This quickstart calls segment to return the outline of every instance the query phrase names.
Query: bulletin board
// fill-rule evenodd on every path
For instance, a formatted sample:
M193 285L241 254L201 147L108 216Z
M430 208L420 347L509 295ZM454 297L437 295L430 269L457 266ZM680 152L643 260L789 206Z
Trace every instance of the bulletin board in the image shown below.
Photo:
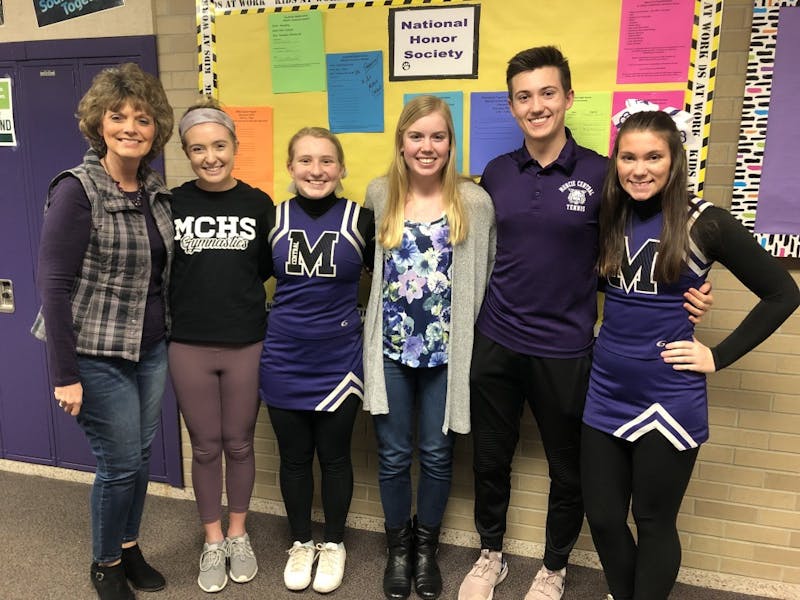
M345 196L360 202L369 181L385 172L393 153L393 131L407 95L425 93L461 98L463 114L456 126L463 174L477 176L481 173L472 160L484 146L486 138L475 138L481 123L471 121L471 107L485 94L506 94L505 72L508 59L520 50L539 45L557 45L569 60L576 99L566 121L578 142L607 155L612 134L611 117L626 98L645 98L665 109L668 104L691 114L692 142L687 147L694 190L702 194L723 2L719 0L557 0L542 4L524 0L387 0L371 2L339 2L328 0L197 0L199 91L217 97L225 107L267 107L271 122L258 144L269 145L273 181L263 185L277 202L286 198L289 178L285 169L288 139L301 127L313 125L329 127L329 91L320 89L293 93L274 93L271 69L270 16L286 12L317 11L322 15L324 53L334 55L380 52L380 84L383 107L382 131L337 133L345 149L348 175L343 182ZM390 11L401 8L477 6L480 20L476 32L477 67L471 76L390 80ZM662 80L669 68L650 57L651 77L646 74L622 77L620 63L647 59L654 48L645 45L624 57L621 47L638 44L661 32L664 46L685 48L686 58L667 82ZM506 136L507 150L521 146L523 139L501 100L506 129L492 123L499 136ZM675 22L680 23L680 39L676 39Z
M754 3L750 55L745 86L737 163L734 178L731 213L753 232L760 244L774 255L780 257L800 257L800 205L797 194L799 175L796 167L796 141L800 132L800 120L796 108L797 95L800 90L800 80L796 66L800 39L800 7L797 0L756 0ZM774 208L776 218L766 227L758 222L759 210ZM785 162L774 167L770 160L791 160L787 170ZM781 15L792 18L781 27ZM774 207L764 205L769 201L774 202ZM781 88L784 94L776 94Z

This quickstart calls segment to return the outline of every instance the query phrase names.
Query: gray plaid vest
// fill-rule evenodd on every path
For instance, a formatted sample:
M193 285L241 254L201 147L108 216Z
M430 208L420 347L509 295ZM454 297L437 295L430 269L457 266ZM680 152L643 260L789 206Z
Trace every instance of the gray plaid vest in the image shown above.
M64 177L73 176L79 179L89 199L92 215L92 227L89 244L79 273L75 280L71 295L72 314L77 353L96 356L119 357L138 362L146 300L152 264L145 217L120 190L103 168L96 152L90 149L84 157L82 164L57 175L50 184L44 214L49 208L52 189ZM165 245L167 258L162 276L166 329L171 326L168 306L169 276L173 255L174 232L169 203L169 192L159 174L144 166L142 174L153 217ZM45 323L40 310L31 331L39 339L46 340Z

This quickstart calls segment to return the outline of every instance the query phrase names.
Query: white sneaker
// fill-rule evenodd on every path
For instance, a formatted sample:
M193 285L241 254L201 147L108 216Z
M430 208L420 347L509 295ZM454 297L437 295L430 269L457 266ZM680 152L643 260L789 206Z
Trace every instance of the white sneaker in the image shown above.
M551 571L544 566L542 566L536 575L528 592L523 600L561 600L564 590L564 583L566 572L566 568L556 571Z
M298 591L303 590L308 587L311 581L311 574L314 561L316 557L316 550L313 541L302 543L299 541L294 541L292 547L287 550L289 557L284 572L284 580L286 588L293 591Z
M343 543L338 543L328 542L324 544L317 544L318 558L317 568L313 584L313 589L319 593L327 593L335 590L341 585L344 571L346 556L345 548Z

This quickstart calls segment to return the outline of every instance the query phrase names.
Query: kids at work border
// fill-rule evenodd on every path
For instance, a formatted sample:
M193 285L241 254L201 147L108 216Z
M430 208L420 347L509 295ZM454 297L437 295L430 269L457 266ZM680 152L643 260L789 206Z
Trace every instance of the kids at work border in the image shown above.
M686 110L692 117L691 126L694 142L688 149L688 164L689 178L697 195L702 196L706 171L710 131L711 114L713 109L713 96L718 57L723 5L723 0L696 0L690 57L690 66L686 94Z
M365 7L379 7L454 4L462 3L470 0L372 0L356 2L344 2L336 0L196 0L196 15L198 48L199 92L206 95L218 98L218 86L215 30L215 18L217 14L228 15L308 10Z

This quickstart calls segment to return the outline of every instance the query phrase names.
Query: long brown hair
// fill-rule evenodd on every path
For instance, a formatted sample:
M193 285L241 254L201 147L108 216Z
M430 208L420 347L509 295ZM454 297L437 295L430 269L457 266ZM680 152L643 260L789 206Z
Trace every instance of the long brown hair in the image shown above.
M604 277L615 276L619 273L625 248L625 228L630 216L632 201L621 186L616 163L621 139L629 132L648 131L664 139L669 148L671 163L667 182L660 192L663 221L657 260L654 270L655 281L666 283L677 281L682 269L684 258L689 248L689 237L687 229L688 179L687 161L680 133L671 117L663 111L643 111L631 115L621 126L612 151L604 184L599 223L600 249L598 263L599 274Z
M456 142L451 112L445 101L435 96L423 95L414 98L406 104L398 120L394 139L395 145L393 158L387 174L388 182L388 196L386 209L377 233L377 239L384 248L396 248L401 242L404 225L404 206L409 187L408 168L401 152L404 134L416 121L433 113L440 113L446 122L450 145L450 153L446 164L442 171L442 195L450 231L449 238L450 244L455 245L464 240L467 234L468 224L457 186L461 179L456 170Z

